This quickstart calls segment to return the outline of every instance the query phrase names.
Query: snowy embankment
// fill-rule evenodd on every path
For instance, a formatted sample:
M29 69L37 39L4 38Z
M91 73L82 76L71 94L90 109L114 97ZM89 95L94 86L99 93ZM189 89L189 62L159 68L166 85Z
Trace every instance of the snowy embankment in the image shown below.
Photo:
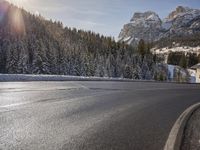
M169 80L173 81L176 77L177 79L177 74L180 70L180 75L183 77L187 78L188 75L189 81L187 82L192 83L196 83L196 71L191 69L184 69L179 66L173 65L167 65L168 71L168 76Z
M183 46L175 46L171 48L169 48L167 47L159 49L155 48L152 49L152 52L155 54L169 54L171 52L180 52L189 53L193 53L200 54L200 46L195 47Z
M75 76L59 75L36 75L20 74L0 74L0 82L18 81L136 81L131 79L116 78L100 77L89 77Z
M151 49L151 51L153 54L160 55L164 56L165 60L164 61L166 64L168 61L168 57L170 53L175 52L179 52L187 54L187 53L191 53L199 55L200 53L200 46L195 47L185 46L174 46L171 48L167 47L161 48L155 48ZM178 43L177 45L179 45Z

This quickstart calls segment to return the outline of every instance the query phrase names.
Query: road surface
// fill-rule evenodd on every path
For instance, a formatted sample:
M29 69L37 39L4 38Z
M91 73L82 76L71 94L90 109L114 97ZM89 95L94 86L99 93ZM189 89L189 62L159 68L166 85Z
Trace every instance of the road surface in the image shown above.
M0 149L5 150L96 150L161 150L164 146L170 131L177 118L186 108L195 103L200 101L200 85L160 83L146 82L97 82L93 81L77 82L70 81L70 82L0 82Z

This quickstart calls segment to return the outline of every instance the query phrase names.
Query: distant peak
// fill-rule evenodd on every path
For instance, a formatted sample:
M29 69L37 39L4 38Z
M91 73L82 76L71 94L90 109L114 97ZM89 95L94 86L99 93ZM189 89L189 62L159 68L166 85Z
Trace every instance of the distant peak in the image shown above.
M154 13L156 12L151 11L148 11L144 12L135 12L131 20L132 21L143 18L146 19L150 16L157 16L155 17L159 18L158 14Z
M176 7L176 9L171 13L176 13L176 14L188 12L188 11L193 10L191 8L182 6L180 6Z
M179 13L185 12L191 9L189 7L179 6L176 8L176 12Z
M189 13L194 13L196 10L196 12L200 11L200 10L196 9L194 9L187 7L182 6L178 6L177 8L176 6L176 9L170 13L168 17L166 18L169 19L173 19L182 14Z

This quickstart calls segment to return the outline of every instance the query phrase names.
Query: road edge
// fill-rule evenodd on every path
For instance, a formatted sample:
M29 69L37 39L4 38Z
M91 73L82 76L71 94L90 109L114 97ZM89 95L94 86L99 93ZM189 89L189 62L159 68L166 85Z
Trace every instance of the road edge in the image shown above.
M161 81L151 80L133 79L122 78L104 77L94 77L96 76L90 77L79 76L61 75L49 75L31 74L4 74L0 73L0 83L3 82L28 82L45 81L81 81L98 81L123 82L146 82L153 83L151 82L158 83L163 83L180 84L198 84L196 83L192 83L184 82L178 83L180 82L166 81Z
M164 150L180 150L180 148L182 140L184 130L186 126L186 124L193 113L194 111L200 107L200 103L197 103L193 105L186 109L179 117L176 121L171 130L165 145Z
M0 72L0 82L20 82L37 81L107 81L130 82L156 82L153 80L139 80L131 79L121 78L103 77L99 77L91 76L93 77L85 76L79 76L61 75L48 75L26 74L1 74Z

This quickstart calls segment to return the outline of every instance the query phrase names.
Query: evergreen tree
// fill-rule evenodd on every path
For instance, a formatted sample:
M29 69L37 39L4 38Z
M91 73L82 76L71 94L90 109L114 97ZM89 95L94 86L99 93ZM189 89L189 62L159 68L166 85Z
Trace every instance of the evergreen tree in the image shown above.
M127 78L132 79L132 77L133 75L131 66L127 65L126 64L124 71L124 78Z
M188 53L187 56L187 67L192 67L192 66L197 64L198 62L198 56L194 53Z
M142 38L139 42L138 47L139 54L142 56L142 60L143 59L146 53L146 49L145 42Z
M187 60L185 54L182 54L179 64L179 66L181 66L183 68L187 68Z
M200 53L198 56L198 63L200 63Z

